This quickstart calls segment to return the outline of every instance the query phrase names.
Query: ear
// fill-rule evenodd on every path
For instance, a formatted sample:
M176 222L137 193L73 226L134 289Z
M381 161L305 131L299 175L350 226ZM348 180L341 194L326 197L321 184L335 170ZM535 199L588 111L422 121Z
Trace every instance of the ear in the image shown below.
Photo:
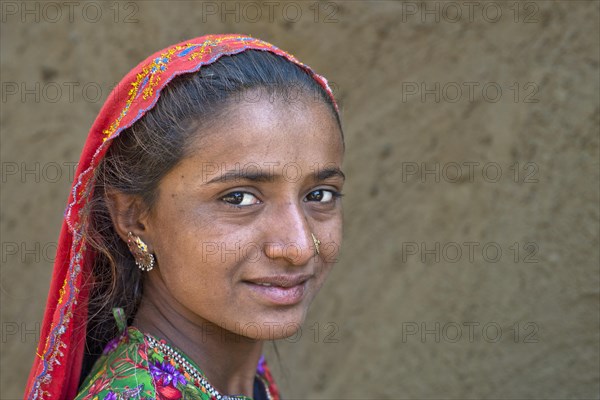
M143 206L142 200L139 196L126 194L114 189L107 189L105 199L112 221L116 231L123 241L127 242L128 232L131 232L146 242L151 252L151 246L144 237L147 233L147 220L148 214Z

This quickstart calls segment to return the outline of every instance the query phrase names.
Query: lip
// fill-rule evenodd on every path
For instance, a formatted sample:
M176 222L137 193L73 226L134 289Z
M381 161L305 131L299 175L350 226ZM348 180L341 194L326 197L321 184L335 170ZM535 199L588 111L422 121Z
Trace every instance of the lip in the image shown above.
M306 290L306 282L314 275L274 275L249 279L243 281L255 295L265 302L277 305L291 305L299 303L304 297Z

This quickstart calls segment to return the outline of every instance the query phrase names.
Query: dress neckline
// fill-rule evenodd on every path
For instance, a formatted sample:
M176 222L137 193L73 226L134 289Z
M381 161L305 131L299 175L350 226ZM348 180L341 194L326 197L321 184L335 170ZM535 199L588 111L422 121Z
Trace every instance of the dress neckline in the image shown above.
M150 371L154 378L153 370L157 375L162 368L176 368L174 362L184 371L184 376L196 386L210 394L212 398L219 400L253 400L249 397L244 395L224 395L211 385L201 368L182 351L175 346L169 343L164 339L158 338L148 333L144 333L134 326L129 326L127 329L135 332L142 336L145 343L150 349L169 358L168 363L163 362L162 365L157 361L150 363ZM260 366L265 361L261 358L255 378L261 383L268 400L272 400L273 398L269 390L269 383L266 377L259 374Z

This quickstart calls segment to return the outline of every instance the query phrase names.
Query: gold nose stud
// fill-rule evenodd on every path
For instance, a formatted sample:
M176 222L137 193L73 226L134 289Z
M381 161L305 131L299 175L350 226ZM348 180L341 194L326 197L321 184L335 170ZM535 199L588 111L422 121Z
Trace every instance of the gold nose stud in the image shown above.
M315 236L311 231L311 233L312 239L315 246L316 255L319 255L320 253L320 247L319 247L321 243Z

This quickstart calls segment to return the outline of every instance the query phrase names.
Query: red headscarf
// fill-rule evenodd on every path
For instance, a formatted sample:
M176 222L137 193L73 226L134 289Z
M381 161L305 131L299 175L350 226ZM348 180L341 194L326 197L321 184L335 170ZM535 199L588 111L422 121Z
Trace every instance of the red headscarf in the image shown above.
M152 55L129 72L111 93L102 108L89 133L82 152L69 198L59 239L53 274L36 357L31 370L25 392L25 399L42 399L47 398L55 400L71 399L76 396L80 378L86 334L88 293L83 284L91 275L93 251L86 247L82 212L92 195L94 183L94 172L115 137L138 120L157 103L161 90L176 76L197 71L203 66L211 64L224 55L233 55L249 49L268 51L283 57L304 69L324 88L338 109L326 80L291 55L266 42L248 36L233 34L204 36L173 45Z

